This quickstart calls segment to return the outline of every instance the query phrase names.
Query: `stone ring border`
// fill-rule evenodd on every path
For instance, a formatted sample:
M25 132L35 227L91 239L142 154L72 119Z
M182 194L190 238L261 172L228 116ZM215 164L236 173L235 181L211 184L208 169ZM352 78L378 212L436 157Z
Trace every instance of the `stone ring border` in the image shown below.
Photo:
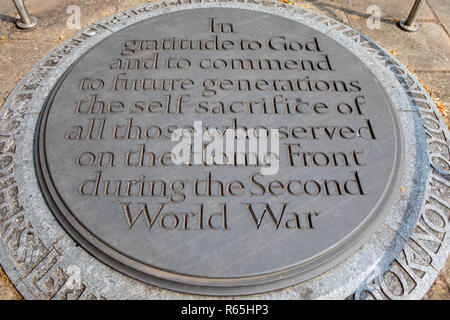
M75 243L56 220L45 202L37 180L33 155L35 132L41 108L57 81L73 62L90 48L113 33L130 25L151 17L175 11L200 8L221 7L257 10L281 16L304 24L329 36L348 49L369 67L391 99L403 131L406 159L402 174L402 185L393 208L373 236L352 256L337 266L315 278L284 289L255 295L234 297L252 299L420 299L431 286L447 258L450 242L448 237L450 208L450 168L449 131L438 109L419 81L394 57L371 40L352 28L316 12L279 2L252 0L209 1L205 0L179 0L147 3L112 15L80 31L53 49L38 62L13 89L0 112L0 262L11 281L25 299L185 299L210 297L184 294L155 287L130 278L106 266Z

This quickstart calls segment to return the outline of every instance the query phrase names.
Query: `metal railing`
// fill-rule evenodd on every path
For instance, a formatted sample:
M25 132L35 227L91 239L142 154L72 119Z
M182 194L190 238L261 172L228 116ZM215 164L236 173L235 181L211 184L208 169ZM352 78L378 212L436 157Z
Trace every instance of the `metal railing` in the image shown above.
M29 15L27 10L23 2L23 0L13 0L13 2L20 17L20 18L16 20L16 26L21 29L29 30L33 29L37 26L38 22L37 18Z
M407 19L403 19L399 21L398 26L403 30L413 32L418 30L420 26L416 23L416 19L422 8L425 3L425 0L416 0L413 6Z

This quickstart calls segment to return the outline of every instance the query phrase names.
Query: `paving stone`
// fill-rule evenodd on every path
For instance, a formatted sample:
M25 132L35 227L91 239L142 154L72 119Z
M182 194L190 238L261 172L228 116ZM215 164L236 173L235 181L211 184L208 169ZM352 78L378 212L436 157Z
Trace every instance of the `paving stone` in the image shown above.
M14 293L14 289L11 288L6 286L1 286L0 284L0 300L16 300L15 294Z
M450 1L446 0L428 0L427 2L432 11L438 18L439 22L443 25L447 32L448 33L450 33Z
M431 93L434 100L443 104L447 111L447 115L450 116L450 94L449 90L450 86L450 70L447 72L432 72L420 71L414 72L423 82L428 88ZM449 120L449 117L446 119Z
M346 12L342 8L340 4L341 0L333 0L329 1L317 0L293 0L294 4L307 9L319 12L325 15L341 22L347 23Z
M0 5L2 10L1 13L0 19L4 20L3 19L5 16L8 20L11 17L15 17L17 14L13 2L9 0L0 0ZM24 1L27 3L28 3L28 1Z
M413 33L401 31L395 23L381 21L381 29L369 29L366 24L366 19L352 14L349 18L349 25L360 31L377 42L386 49L390 51L392 50L397 54L397 58L405 65L415 70L441 71L445 71L449 70L450 62L450 39L441 25L433 22L421 22L419 31Z
M13 17L2 14L0 14L0 41L3 41L8 33L10 28L13 26L14 19Z
M0 300L17 300L21 299L21 297L19 293L15 289L10 282L0 265Z
M445 265L436 280L423 299L426 300L450 300L450 286L449 282L450 278L450 258L448 258Z
M3 104L15 84L7 81L0 80L0 103Z
M11 28L8 37L11 39L21 40L28 39L61 40L73 34L77 30L69 28L67 22L73 12L67 12L68 7L75 4L73 1L69 0L48 0L44 1L34 0L29 0L26 4L30 14L36 16L39 20L39 25L35 30L29 31L25 31L15 28ZM81 27L84 27L100 19L113 14L116 10L116 0L106 0L102 1L92 0L81 0L76 3L80 8L81 12Z
M117 0L117 11L121 11L138 5L147 2L153 2L157 0Z
M394 1L390 0L379 0L375 1L371 0L341 0L342 10L349 14L356 15L366 18L371 14L367 14L367 8L372 5L376 5L380 7L381 11L381 16L383 19L390 18L398 18L395 20L403 19L407 17L413 5L415 0L398 0ZM435 18L433 14L429 8L425 5L422 9L418 17L419 20L434 20Z
M15 8L11 0L0 0L0 6L1 10L0 15L0 38L4 36L5 38L11 28L14 27L15 17L17 14L15 10ZM1 38L0 41L0 46L2 42Z
M7 39L6 41L0 43L0 104L1 106L9 93L14 87L16 84L25 74L44 54L57 44L50 40L44 41L20 41Z

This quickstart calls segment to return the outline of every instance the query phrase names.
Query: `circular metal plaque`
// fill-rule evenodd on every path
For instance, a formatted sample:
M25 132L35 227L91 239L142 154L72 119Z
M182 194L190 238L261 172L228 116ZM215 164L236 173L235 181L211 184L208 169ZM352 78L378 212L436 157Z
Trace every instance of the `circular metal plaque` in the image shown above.
M263 12L228 8L204 8L173 12L153 17L116 32L95 46L77 60L58 82L42 111L36 141L36 160L39 179L49 205L57 218L77 242L106 264L137 279L165 288L186 292L213 295L249 294L285 287L319 275L341 262L360 247L389 210L398 187L402 153L402 141L397 119L389 99L372 72L347 49L322 33L289 19ZM182 151L186 161L176 164L175 150Z

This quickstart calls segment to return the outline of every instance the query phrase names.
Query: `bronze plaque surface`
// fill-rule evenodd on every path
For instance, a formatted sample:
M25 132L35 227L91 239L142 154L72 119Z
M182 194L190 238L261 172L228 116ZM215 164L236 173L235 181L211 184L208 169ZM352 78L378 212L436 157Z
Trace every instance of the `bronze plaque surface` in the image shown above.
M397 119L389 99L376 78L356 56L329 37L295 21L270 14L242 9L206 8L175 12L154 17L117 32L99 43L78 59L59 81L42 112L36 140L36 159L38 175L47 200L57 218L77 242L102 261L125 274L157 286L185 292L219 295L245 294L281 288L306 280L328 270L357 250L389 210L396 195L401 166L401 136ZM188 160L180 163L174 159L177 154ZM256 141L258 149L249 146Z

